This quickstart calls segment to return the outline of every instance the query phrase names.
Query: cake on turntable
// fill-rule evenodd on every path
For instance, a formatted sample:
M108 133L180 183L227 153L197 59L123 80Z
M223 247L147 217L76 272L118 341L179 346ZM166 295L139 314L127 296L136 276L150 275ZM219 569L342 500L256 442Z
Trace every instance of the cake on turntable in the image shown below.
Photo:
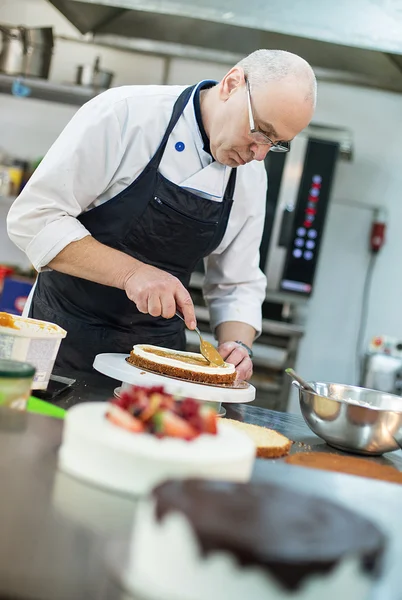
M134 346L127 360L127 362L137 367L146 369L150 371L177 378L202 383L228 385L233 384L236 378L236 371L234 365L225 362L222 366L217 366L210 363L200 354L174 350L147 344L139 344Z

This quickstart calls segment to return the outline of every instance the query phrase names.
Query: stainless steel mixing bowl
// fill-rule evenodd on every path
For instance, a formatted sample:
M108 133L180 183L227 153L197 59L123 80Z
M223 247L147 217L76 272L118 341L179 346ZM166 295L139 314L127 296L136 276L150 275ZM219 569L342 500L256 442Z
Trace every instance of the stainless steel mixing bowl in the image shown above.
M371 455L378 455L399 449L402 442L402 397L369 389L333 383L309 382L314 389L315 393L302 389L297 383L293 382L299 389L299 396L301 412L307 424L313 432L333 447L353 453Z

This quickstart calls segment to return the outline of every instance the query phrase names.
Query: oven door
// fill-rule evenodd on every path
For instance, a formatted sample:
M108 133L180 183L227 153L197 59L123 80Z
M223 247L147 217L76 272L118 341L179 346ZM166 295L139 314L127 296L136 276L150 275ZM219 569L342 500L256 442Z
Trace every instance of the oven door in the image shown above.
M268 153L265 164L268 174L267 206L264 232L260 250L260 266L267 276L267 289L272 292L289 292L307 295L312 293L314 279L322 237L324 230L332 183L339 152L339 142L300 135L292 143L291 151L286 154Z

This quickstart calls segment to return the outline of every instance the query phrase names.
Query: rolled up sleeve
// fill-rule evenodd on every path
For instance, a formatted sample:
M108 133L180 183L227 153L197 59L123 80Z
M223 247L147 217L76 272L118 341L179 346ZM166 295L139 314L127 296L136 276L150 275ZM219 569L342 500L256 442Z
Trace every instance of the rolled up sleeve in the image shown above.
M257 336L261 334L262 324L262 304L265 298L266 288L266 278L259 267L260 256L259 251L264 224L265 215L266 189L267 185L265 172L259 169L260 176L258 180L254 179L251 193L245 181L240 184L239 194L235 201L229 226L222 243L220 247L205 260L206 272L203 290L205 299L209 308L211 328L215 330L218 325L227 321L239 321L251 325L257 332Z
M86 210L107 187L117 169L121 154L121 135L119 121L113 109L100 95L79 110L50 149L9 211L7 219L7 228L9 237L27 256L35 268L40 271L70 243L81 239L90 234L76 217Z

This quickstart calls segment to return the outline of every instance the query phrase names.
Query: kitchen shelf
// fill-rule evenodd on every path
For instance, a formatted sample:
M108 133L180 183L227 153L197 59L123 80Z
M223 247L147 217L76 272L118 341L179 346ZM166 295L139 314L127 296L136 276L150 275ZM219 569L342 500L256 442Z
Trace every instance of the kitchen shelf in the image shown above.
M88 101L104 90L71 84L61 84L42 79L25 77L12 76L0 73L0 93L7 94L23 99L36 99L72 105L80 106Z
M300 338L304 335L304 328L301 326L285 322L263 319L262 324L262 334L271 335L285 338L290 336ZM195 306L195 312L197 320L209 322L209 310L205 307L199 306Z

